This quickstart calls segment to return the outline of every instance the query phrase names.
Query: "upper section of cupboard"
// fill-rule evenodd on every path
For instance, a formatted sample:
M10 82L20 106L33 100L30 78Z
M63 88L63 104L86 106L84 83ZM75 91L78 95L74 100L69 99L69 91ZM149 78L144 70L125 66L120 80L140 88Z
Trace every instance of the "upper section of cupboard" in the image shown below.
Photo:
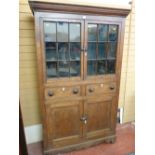
M81 6L77 5L68 5L55 3L41 2L37 2L29 1L32 10L35 15L36 25L36 41L38 42L37 46L40 46L38 52L41 48L41 60L43 64L42 73L46 82L46 80L63 79L77 79L81 80L91 78L102 77L106 75L111 75L115 74L120 73L119 68L119 64L120 58L119 53L123 40L122 33L124 26L124 18L130 11L126 9L106 8Z

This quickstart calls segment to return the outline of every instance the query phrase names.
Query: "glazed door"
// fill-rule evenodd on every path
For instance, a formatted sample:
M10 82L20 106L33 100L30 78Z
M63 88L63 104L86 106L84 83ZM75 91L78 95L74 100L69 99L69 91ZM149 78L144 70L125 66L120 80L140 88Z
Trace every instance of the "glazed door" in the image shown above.
M42 46L44 53L43 52L44 63L44 67L43 69L45 82L57 80L68 80L73 79L78 80L83 79L83 51L82 53L83 45L83 29L84 27L83 20L62 19L50 19L46 18L42 20L43 37L42 35L43 48Z
M116 72L116 61L118 46L117 47L118 41L118 36L119 24L114 22L104 21L97 21L91 20L93 21L86 21L85 24L85 37L86 35L85 44L86 49L85 56L85 76L87 80L90 79L102 78L106 75L114 75Z

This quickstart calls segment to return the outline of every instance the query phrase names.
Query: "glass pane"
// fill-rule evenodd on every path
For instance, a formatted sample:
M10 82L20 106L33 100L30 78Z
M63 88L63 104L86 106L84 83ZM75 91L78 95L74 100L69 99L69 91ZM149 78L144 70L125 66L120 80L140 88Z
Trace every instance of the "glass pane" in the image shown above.
M88 75L96 75L96 70L95 72L96 65L96 61L88 61L87 69Z
M70 32L70 41L73 42L80 42L80 24L72 24L74 23L70 24L70 28L69 26Z
M96 43L88 43L88 59L96 59Z
M108 60L107 63L107 72L110 73L115 73L115 60Z
M48 78L53 77L57 77L57 63L55 62L47 62L46 64L47 72L47 76Z
M80 43L70 43L70 56L72 60L80 60L80 51L81 53L80 48L81 50L80 45L81 47Z
M117 25L109 25L109 41L117 41Z
M59 70L58 68L59 72L59 76L62 77L68 77L69 75L69 62L67 61L59 61Z
M98 61L97 68L97 73L100 74L105 74L106 72L106 61L102 60L100 61Z
M71 61L70 64L70 76L79 76L80 74L80 62L78 61Z
M48 42L46 42L46 61L52 61L57 60L56 46L56 43Z
M44 22L44 26L45 40L47 42L55 42L56 40L56 23L48 22Z
M97 39L97 24L88 24L88 41L96 41Z
M115 42L111 42L110 44L109 42L109 47L107 55L108 58L115 58L116 56L117 47L117 43Z
M98 59L106 58L106 43L98 43Z
M68 43L58 43L58 50L59 60L69 60L69 54L68 47Z
M107 40L108 36L108 25L105 25L101 24L103 25L99 24L98 29L98 37L99 41L107 41L108 39Z
M60 22L58 22L57 25L57 41L60 42L68 42L68 23Z

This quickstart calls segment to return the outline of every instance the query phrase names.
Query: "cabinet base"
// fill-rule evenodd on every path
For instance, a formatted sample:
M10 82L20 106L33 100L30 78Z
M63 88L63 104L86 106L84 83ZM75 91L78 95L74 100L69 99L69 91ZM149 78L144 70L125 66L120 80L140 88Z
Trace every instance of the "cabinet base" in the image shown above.
M116 137L115 135L111 135L113 136L103 137L105 138L100 138L93 140L89 140L85 142L82 142L78 144L69 145L64 147L59 148L55 148L45 151L44 150L44 155L55 155L59 153L64 153L77 150L88 148L88 147L96 145L104 142L107 143L115 143Z

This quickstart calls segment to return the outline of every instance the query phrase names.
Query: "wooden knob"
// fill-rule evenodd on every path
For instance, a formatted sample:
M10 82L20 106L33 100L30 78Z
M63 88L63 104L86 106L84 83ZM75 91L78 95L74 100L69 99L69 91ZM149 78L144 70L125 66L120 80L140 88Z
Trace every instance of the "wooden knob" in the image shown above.
M89 92L91 93L94 92L95 89L93 88L89 88Z
M55 94L51 91L48 91L48 96L50 96L50 97L54 95Z
M73 94L78 94L79 91L78 88L74 88L73 90Z
M108 87L112 90L114 90L116 88L113 86Z

